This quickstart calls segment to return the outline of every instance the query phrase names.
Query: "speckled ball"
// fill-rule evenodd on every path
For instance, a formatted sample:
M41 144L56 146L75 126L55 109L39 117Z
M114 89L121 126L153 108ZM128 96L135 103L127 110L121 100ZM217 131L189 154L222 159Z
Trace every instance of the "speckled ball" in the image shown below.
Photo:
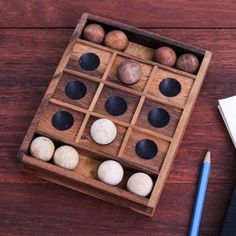
M98 179L105 183L112 185L117 185L122 181L124 173L124 171L121 165L117 162L112 160L107 160L109 161L105 161L101 164L100 165L97 172Z
M175 52L172 48L164 46L155 50L153 57L154 61L158 62L159 63L167 66L172 67L175 65L177 57Z
M128 179L127 186L128 191L129 191L140 196L145 197L151 192L153 186L153 182L150 176L144 173L140 172L134 174Z
M128 45L128 39L125 33L119 30L111 30L105 37L104 44L108 47L118 50L122 51L126 49Z
M187 53L182 55L177 59L176 65L176 69L177 68L186 72L194 74L195 73L196 73L199 67L199 62L198 58L195 55Z
M57 148L53 156L53 160L56 165L69 170L73 170L78 165L79 159L79 154L76 149L73 148L73 147L66 145L60 146L62 147Z
M117 133L117 129L115 125L111 120L104 118L103 118L95 121L92 125L90 131L91 136L95 142L102 145L106 145L111 143L116 137Z
M54 144L49 138L42 136L35 138L32 142L30 146L30 152L31 156L46 162L50 160L52 158L55 148Z
M89 41L93 42L97 44L102 44L103 41L105 36L105 32L102 26L101 26L97 24L88 24L90 25L86 26L83 32L83 38Z
M125 84L130 85L137 83L140 79L141 77L142 71L141 67L139 63L131 59L127 59L120 63L120 64L118 68L118 77L121 82Z

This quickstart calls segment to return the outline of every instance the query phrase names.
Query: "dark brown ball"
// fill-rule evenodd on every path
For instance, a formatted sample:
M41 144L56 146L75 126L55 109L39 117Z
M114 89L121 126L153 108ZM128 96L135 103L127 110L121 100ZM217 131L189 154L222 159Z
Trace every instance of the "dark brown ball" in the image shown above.
M142 71L141 67L139 63L131 59L127 59L120 63L120 64L118 68L118 74L119 80L125 84L130 85L134 84L140 80Z
M157 62L164 65L171 67L173 67L175 65L177 57L175 52L172 48L164 46L162 47L161 47L156 50L155 50L153 59Z
M184 54L180 56L177 60L176 64L176 68L177 68L186 72L190 73L194 73L198 70L199 66L199 61L197 57L195 55L187 53L188 54Z
M91 24L87 26L86 26L83 32L83 38L87 40L98 44L102 44L105 34L105 32L102 26L101 26L97 24Z
M122 31L118 30L112 30L114 31L110 31L105 37L104 44L109 47L114 49L122 51L126 49L128 45L128 39L126 35Z

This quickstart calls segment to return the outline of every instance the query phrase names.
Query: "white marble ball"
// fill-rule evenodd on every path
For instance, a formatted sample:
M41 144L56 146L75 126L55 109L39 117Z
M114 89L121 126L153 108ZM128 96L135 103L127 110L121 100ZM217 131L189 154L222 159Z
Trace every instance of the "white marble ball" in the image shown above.
M97 173L98 178L103 182L112 185L117 185L122 181L124 173L123 167L117 162L112 160L107 160L109 161L104 161L99 167Z
M151 192L153 186L153 182L150 176L144 173L140 172L133 174L128 180L127 185L127 189L131 192L140 196L145 197Z
M55 164L63 168L67 169L72 170L78 165L79 159L79 154L77 151L77 150L70 146L66 145L65 145L56 149L56 150L53 156L53 160Z
M35 138L32 142L30 148L30 152L31 156L46 162L50 160L52 158L55 148L54 144L49 138L42 136Z
M95 121L92 125L90 131L91 136L95 142L102 145L106 145L112 142L116 137L117 133L117 129L115 125L111 120L104 118L103 118Z

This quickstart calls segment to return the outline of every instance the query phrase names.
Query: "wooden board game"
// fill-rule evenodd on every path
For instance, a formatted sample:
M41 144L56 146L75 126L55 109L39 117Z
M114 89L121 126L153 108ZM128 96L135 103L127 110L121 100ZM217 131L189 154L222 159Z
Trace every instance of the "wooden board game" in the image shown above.
M185 130L205 76L211 57L211 52L187 45L183 43L104 18L85 13L81 18L68 45L20 148L17 158L24 170L31 172L45 179L109 202L130 208L145 215L152 216L155 210ZM72 170L65 169L54 164L51 160L46 162L31 156L30 149L31 142L38 136L44 136L50 138L56 146L69 145L75 148L79 153L79 164ZM113 30L119 30L125 33L128 39L128 44L124 50L119 50L86 40L83 36L84 27L94 23L98 24L104 28L106 34ZM197 70L191 73L153 61L154 50L164 46L172 48L178 57L189 52L200 61ZM106 145L101 145L92 139L90 129L94 122L101 118L107 118L115 124L117 131L114 141ZM97 177L97 171L101 163L107 160L114 160L120 163L124 169L124 175L121 182L114 186L100 181ZM126 185L130 176L137 172L143 172L150 176L154 184L150 193L144 197L128 191ZM131 59L139 64L141 69L140 79L136 83L128 85L121 82L119 78L118 69L120 64L127 59Z

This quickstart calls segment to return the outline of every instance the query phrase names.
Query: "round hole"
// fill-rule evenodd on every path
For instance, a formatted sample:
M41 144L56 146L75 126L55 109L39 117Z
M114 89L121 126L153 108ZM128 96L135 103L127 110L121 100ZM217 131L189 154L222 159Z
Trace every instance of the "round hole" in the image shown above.
M79 63L82 69L88 71L92 71L96 69L98 68L96 67L98 67L100 63L100 59L99 58L96 54L92 53L86 53L82 55L79 60Z
M105 106L106 111L110 114L114 116L119 116L126 112L127 108L127 102L121 97L117 96L113 96L111 97L106 101Z
M151 110L148 115L148 120L151 125L157 128L161 128L165 126L169 123L170 119L169 113L164 109L162 108L155 108Z
M136 154L140 157L144 159L151 159L155 157L158 151L158 148L156 144L151 140L147 139L142 139L144 140L141 140L137 143L135 148Z
M181 84L175 79L171 78L167 78L163 80L162 80L159 86L160 92L165 96L169 97L173 97L179 94L181 90Z
M55 113L52 118L52 123L55 128L59 130L66 130L71 128L74 122L74 118L73 117L69 112L63 111L59 111Z
M76 100L78 100L82 98L86 95L87 89L87 88L84 83L83 83L80 81L71 81L67 83L65 90L66 95L71 99Z

